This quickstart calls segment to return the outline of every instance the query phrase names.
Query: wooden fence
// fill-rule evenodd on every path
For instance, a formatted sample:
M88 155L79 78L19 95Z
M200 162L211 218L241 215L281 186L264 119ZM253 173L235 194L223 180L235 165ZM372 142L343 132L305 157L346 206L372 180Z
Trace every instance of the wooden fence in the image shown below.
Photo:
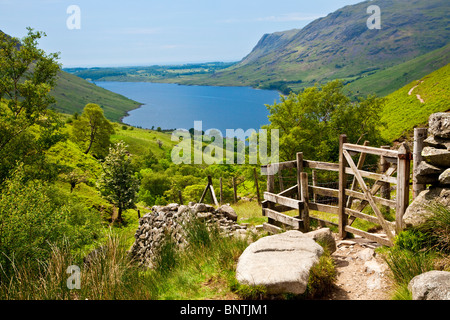
M347 143L346 135L340 135L339 163L333 163L305 160L302 153L297 153L296 160L263 166L262 170L266 170L267 178L267 187L262 204L262 214L268 218L268 223L264 224L265 229L272 232L279 232L283 227L305 231L309 230L310 220L314 219L323 224L337 224L329 220L310 216L309 211L313 210L332 214L338 217L338 228L340 238L345 239L348 233L353 233L372 240L384 245L392 246L394 235L403 229L403 216L409 203L409 189L410 163L412 156L407 144L402 144L398 150L392 150L385 148L376 148L366 145L359 145ZM317 186L314 182L310 186L305 168L336 172L339 176L338 189ZM296 169L297 184L277 194L274 193L275 175L286 169ZM371 233L358 229L352 225L355 219L362 219L380 225L383 233ZM363 170L364 159L368 154L380 157L380 172L372 172ZM395 222L387 221L378 206L395 209L396 215ZM317 195L332 197L339 199L337 205L319 203L315 200ZM396 199L391 201L389 192L391 183L396 185ZM282 213L289 210L298 210L299 216L292 216ZM370 204L374 215L363 213L363 209ZM353 157L359 155L359 161L355 164ZM350 185L348 176L354 176ZM358 199L359 203L354 204L354 199ZM367 180L373 181L369 187ZM356 192L356 186L361 190ZM309 195L313 195L312 202Z

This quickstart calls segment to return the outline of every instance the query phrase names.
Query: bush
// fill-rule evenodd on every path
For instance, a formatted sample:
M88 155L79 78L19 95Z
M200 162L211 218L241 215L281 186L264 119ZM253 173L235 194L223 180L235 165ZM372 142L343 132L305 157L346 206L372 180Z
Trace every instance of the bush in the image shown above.
M428 240L428 235L418 230L414 229L410 229L402 232L398 234L398 235L395 239L395 246L400 249L409 250L413 252L416 252L426 247Z
M83 205L76 203L76 199L65 195L59 190L40 181L24 181L23 170L19 167L12 179L6 182L0 196L0 265L6 275L13 271L13 265L27 263L34 269L38 267L38 260L45 261L50 257L52 250L50 243L59 244L64 239L68 240L74 250L84 245L89 244L100 236L101 230L101 217L93 211L86 209Z

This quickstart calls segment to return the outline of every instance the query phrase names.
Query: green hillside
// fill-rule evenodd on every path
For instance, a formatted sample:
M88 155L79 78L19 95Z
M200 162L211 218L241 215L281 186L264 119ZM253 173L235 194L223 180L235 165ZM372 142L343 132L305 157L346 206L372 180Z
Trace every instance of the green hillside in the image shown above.
M77 112L81 114L85 105L89 103L95 103L102 106L106 117L112 121L119 121L125 116L127 112L140 106L140 103L136 102L116 93L107 90L97 86L81 78L63 71L61 71L55 88L52 93L57 101L56 105L52 107L62 113L73 114Z
M430 114L437 112L444 112L450 110L449 102L450 96L450 63L446 66L418 80L412 82L400 89L387 96L386 101L381 120L388 125L382 132L384 138L391 141L407 136L412 131L414 127L426 126ZM425 102L423 103L418 99L417 94Z
M367 76L361 76L347 84L347 89L358 95L359 94L370 94L374 93L380 96L385 96L408 84L412 81L419 79L444 66L450 61L450 43L444 47L398 65L386 69Z

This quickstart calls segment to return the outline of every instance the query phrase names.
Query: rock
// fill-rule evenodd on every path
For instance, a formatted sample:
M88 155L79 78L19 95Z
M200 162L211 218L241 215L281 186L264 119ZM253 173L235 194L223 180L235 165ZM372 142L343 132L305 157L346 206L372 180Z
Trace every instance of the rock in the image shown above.
M437 176L443 172L445 170L444 169L428 163L424 161L422 161L416 169L415 174L418 175L433 175Z
M312 238L314 240L326 246L331 254L335 252L337 248L336 247L336 242L334 238L330 229L328 228L323 228L307 233L305 235Z
M249 285L260 285L264 286L269 294L277 294L286 293L301 294L305 292L309 277L309 272L312 266L318 263L320 257L323 253L323 248L312 239L299 231L292 230L283 233L262 238L248 246L240 257L237 266L236 273L236 277L239 283Z
M377 273L379 274L383 272L384 271L384 267L377 262L373 260L369 260L371 261L366 261L364 265L365 269L365 272L370 273Z
M381 289L381 277L379 273L376 273L370 277L366 282L367 288L370 290L377 290Z
M426 162L427 162L436 166L438 166L446 168L450 167L450 150L442 149L438 149L430 147L424 147L422 151L422 156Z
M449 168L445 170L438 178L439 183L443 185L450 185L450 168Z
M207 220L208 219L212 216L212 213L208 212L198 212L196 216L197 216L197 218L203 221Z
M416 226L424 223L432 214L428 208L435 201L440 203L445 206L450 206L450 188L434 187L429 188L429 189L422 191L410 205L407 209L403 217L403 219L407 227Z
M430 135L423 141L424 147L432 147L438 149L445 149L450 150L450 140L441 138L431 135Z
M230 219L234 221L237 221L237 215L235 211L231 206L227 205L221 205L217 210L217 211L225 216Z
M411 291L413 300L450 300L450 272L442 271L428 271L430 272L423 273L413 278L408 285L408 289Z
M182 214L186 213L190 211L189 207L185 205L182 205L178 207L178 211L177 212L179 215Z
M360 259L364 261L368 261L372 259L374 257L375 253L375 251L374 250L370 248L366 248L358 253L357 256Z
M342 240L338 242L339 247L340 246L343 245L348 246L352 246L358 244L354 241L350 240Z
M212 212L214 211L214 207L213 206L201 203L196 203L198 204L194 204L192 208L193 213L195 214L199 212Z
M450 139L450 113L446 113L440 112L442 113L436 113L432 114L429 118L429 128L428 130L429 134L434 136L443 138Z

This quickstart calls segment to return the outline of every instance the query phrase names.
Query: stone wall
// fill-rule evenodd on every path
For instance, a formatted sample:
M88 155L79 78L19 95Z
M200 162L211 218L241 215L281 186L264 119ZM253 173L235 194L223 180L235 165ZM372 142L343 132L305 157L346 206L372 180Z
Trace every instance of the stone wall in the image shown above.
M422 184L429 184L436 186L450 187L450 113L438 113L430 115L429 122L428 136L424 143L424 147L422 151L422 156L424 160L419 165L415 173L417 183Z
M414 175L416 183L429 185L428 188L420 193L408 208L403 218L407 226L414 226L423 223L430 214L427 207L434 202L438 202L446 206L450 206L450 113L435 113L430 116L429 120L428 137L424 141L424 147L421 153L423 160L415 170Z
M215 224L223 234L227 236L238 235L245 235L247 231L246 225L240 225L236 223L237 216L233 209L228 205L224 205L216 209L212 206L201 203L189 203L189 205L170 204L166 206L155 206L139 220L139 227L135 234L135 242L130 250L130 256L143 266L153 267L158 250L166 235L170 234L172 238L179 247L182 248L188 245L186 237L186 225L192 222L192 219L199 219L210 224Z

